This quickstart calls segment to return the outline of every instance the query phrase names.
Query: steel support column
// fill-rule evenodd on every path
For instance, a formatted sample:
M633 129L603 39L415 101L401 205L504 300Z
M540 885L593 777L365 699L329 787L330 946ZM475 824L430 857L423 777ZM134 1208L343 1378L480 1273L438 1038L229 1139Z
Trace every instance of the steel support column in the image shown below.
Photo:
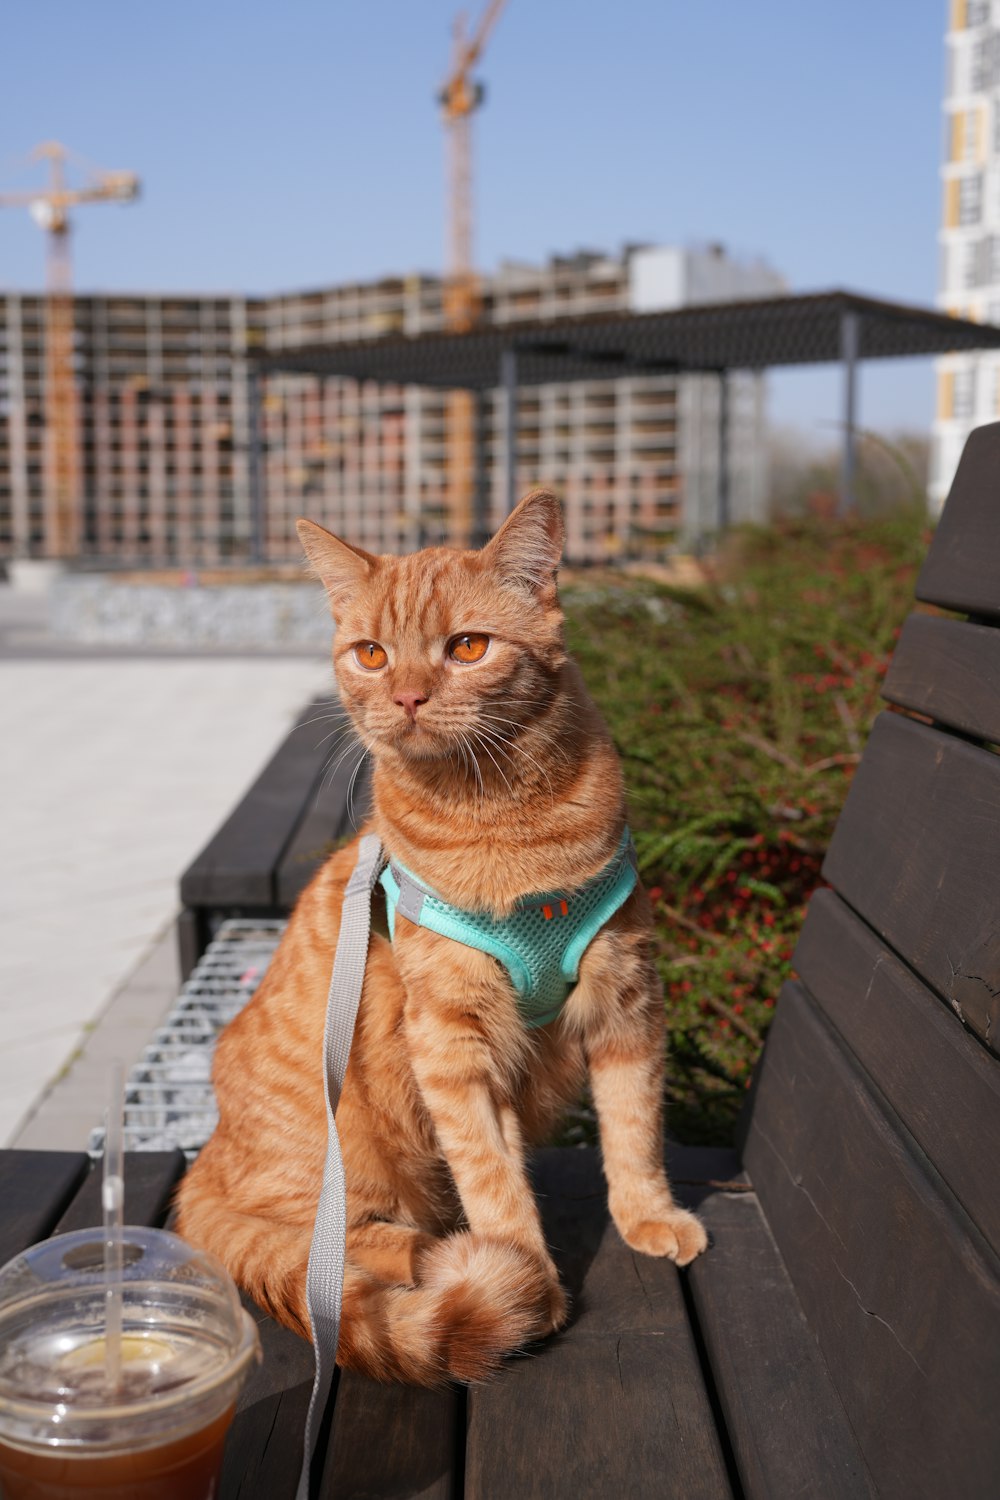
M860 351L861 317L856 310L845 309L840 315L840 340L844 377L843 443L841 488L839 512L845 514L855 507L857 388L857 367Z
M729 418L730 390L729 371L725 368L718 370L718 495L717 524L719 533L726 531L731 523L729 447Z
M262 377L259 371L251 366L247 376L248 420L248 485L250 508L250 560L255 563L264 563L266 554L266 508L261 411L261 393Z
M503 435L505 511L508 515L514 508L517 502L517 356L515 348L506 348L501 352L500 365L500 378L503 397Z

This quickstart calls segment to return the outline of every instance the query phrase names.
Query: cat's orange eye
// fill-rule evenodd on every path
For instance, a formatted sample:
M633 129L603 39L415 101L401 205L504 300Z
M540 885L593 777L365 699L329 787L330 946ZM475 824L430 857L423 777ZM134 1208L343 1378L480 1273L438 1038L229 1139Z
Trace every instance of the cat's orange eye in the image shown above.
M388 659L387 654L383 647L375 642L365 642L358 645L354 648L355 658L361 666L369 670L378 670L385 666Z
M483 658L489 646L490 638L487 634L470 633L455 637L449 644L449 654L453 660L465 664L477 662Z

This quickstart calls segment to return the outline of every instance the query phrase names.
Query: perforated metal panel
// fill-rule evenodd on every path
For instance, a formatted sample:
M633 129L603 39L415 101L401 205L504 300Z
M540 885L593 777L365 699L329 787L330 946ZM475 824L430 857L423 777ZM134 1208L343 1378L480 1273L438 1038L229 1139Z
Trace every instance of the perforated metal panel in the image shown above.
M206 1142L218 1121L210 1073L215 1041L225 1025L235 1017L256 991L287 924L280 919L238 920L225 922L188 979L172 1011L129 1073L125 1089L124 1144L126 1150L168 1150L178 1147L192 1158ZM103 1150L104 1125L91 1132L90 1153L96 1156Z

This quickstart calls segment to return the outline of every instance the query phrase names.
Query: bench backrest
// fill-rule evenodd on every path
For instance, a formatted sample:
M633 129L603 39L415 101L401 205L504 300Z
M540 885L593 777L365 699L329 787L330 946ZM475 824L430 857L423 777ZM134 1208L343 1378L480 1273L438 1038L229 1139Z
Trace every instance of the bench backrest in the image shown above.
M879 715L823 865L830 887L815 894L794 960L797 977L781 994L744 1123L744 1161L879 1492L885 1496L974 1497L1000 1494L1000 822L1000 535L1000 428L999 422L971 434L918 585L918 598L972 618L915 613L903 630L883 694L898 710Z

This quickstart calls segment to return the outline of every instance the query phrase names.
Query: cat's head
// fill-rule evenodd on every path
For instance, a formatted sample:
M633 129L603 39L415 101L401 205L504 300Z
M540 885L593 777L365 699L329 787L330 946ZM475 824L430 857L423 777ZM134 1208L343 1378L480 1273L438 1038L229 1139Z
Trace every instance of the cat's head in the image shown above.
M565 536L560 508L552 493L538 489L525 496L490 542L478 552L431 548L403 557L375 556L345 542L311 521L299 520L298 533L312 568L325 585L336 627L333 656L341 697L365 745L376 754L387 751L418 759L474 755L484 759L546 709L566 656L555 578Z

